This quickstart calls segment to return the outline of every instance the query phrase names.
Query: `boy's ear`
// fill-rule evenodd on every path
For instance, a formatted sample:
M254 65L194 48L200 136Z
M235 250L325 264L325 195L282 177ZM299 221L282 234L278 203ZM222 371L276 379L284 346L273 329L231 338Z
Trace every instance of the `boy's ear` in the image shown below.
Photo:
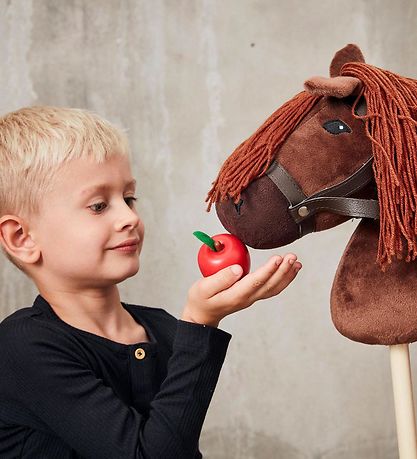
M5 215L0 218L0 242L8 253L20 261L27 264L32 264L37 262L41 255L40 250L28 231L28 226L20 217L13 215Z

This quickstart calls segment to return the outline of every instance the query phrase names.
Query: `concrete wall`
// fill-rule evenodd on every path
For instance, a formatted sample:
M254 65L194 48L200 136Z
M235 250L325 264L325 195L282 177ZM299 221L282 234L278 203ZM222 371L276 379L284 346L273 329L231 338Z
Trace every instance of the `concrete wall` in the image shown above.
M179 316L189 286L199 275L195 257L200 244L191 234L196 228L212 234L224 231L214 213L205 213L205 196L223 161L270 113L299 90L307 76L326 74L334 52L348 43L358 43L370 63L416 78L417 8L414 1L257 0L0 0L0 113L25 105L48 104L87 107L128 128L135 156L134 172L139 182L139 208L147 229L140 273L120 286L124 301L164 307ZM295 251L305 266L296 281L278 297L223 320L221 327L234 335L203 431L201 445L208 459L337 459L391 459L397 457L396 434L387 347L367 346L346 340L333 327L329 312L329 292L340 256L357 222L352 220L335 229L309 236L277 251L251 251L255 268L272 254ZM36 293L32 285L9 263L1 259L1 317L22 306L30 305ZM417 360L411 345L412 362Z

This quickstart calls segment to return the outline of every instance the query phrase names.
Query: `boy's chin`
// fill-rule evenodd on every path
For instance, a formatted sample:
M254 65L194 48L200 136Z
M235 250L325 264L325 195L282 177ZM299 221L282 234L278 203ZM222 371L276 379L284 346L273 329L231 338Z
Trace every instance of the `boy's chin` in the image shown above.
M120 273L120 276L117 277L112 279L112 282L117 283L123 282L123 281L132 277L136 275L138 272L140 268L140 263L138 262L136 266L131 266L130 269L126 269L124 273Z
M139 260L135 268L132 268L132 269L129 274L128 274L126 278L135 276L139 271L140 267L140 266Z

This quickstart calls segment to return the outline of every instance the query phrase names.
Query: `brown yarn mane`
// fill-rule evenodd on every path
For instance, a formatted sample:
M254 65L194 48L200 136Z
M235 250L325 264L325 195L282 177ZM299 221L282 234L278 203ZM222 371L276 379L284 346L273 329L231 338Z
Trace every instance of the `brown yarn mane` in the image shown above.
M380 214L380 227L377 260L383 272L394 254L400 261L405 253L407 262L414 260L417 255L417 224L416 213L417 191L417 128L416 124L417 106L417 81L364 63L352 62L342 66L341 75L357 77L361 80L363 87L355 103L353 110L362 94L365 98L367 105L367 114L363 116L353 115L365 121L366 134L371 141L374 159L373 168L378 191Z
M239 202L242 190L246 188L250 182L265 174L277 151L301 120L311 109L320 98L302 91L280 107L259 127L255 133L237 147L224 163L206 198L208 202L207 212L211 210L212 203L224 201L231 197L235 203Z

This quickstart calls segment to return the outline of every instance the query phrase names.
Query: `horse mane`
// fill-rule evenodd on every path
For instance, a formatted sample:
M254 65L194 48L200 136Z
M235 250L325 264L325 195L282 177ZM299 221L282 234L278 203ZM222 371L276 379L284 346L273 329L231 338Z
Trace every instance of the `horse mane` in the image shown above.
M215 181L214 181L206 199L208 203L207 212L211 209L213 203L224 201L231 197L235 203L239 202L242 190L246 188L250 182L265 174L277 151L301 120L305 116L321 97L311 95L305 91L302 91L281 106L246 140L239 145L223 164Z
M405 252L407 262L413 261L417 255L417 224L416 213L417 191L417 81L365 63L357 62L350 62L343 65L341 75L357 77L361 80L363 86L353 107L354 116L364 120L366 133L371 142L374 160L373 167L378 193L380 212L380 228L377 261L384 272L387 265L391 263L391 257L395 256L401 260ZM363 116L354 114L355 105L363 94L367 104L367 113Z

